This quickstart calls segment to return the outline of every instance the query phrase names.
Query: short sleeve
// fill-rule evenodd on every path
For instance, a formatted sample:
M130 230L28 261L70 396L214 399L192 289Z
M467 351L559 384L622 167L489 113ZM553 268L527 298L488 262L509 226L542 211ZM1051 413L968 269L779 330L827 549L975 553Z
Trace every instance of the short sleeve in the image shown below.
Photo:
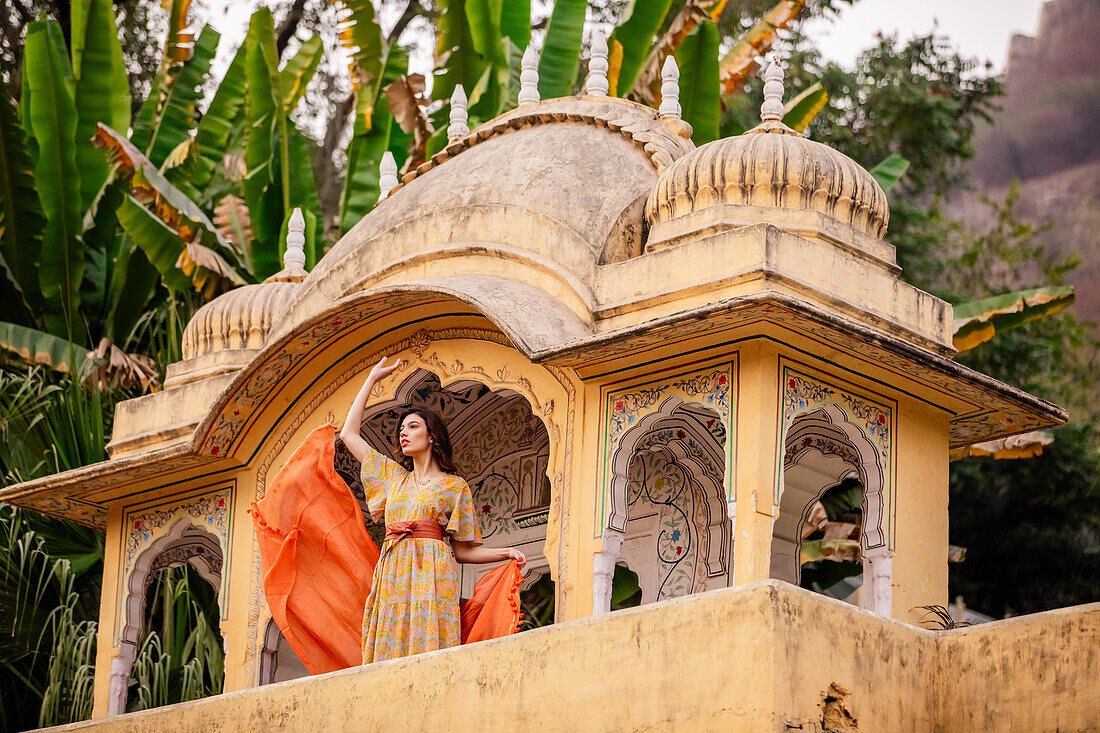
M480 533L474 508L471 490L468 484L464 479L458 478L453 484L454 488L451 493L454 502L445 531L455 540L482 544L482 538Z
M366 454L361 466L360 477L366 499L368 511L376 520L380 520L384 514L387 492L390 487L398 484L406 478L409 472L398 463L378 452L368 445Z

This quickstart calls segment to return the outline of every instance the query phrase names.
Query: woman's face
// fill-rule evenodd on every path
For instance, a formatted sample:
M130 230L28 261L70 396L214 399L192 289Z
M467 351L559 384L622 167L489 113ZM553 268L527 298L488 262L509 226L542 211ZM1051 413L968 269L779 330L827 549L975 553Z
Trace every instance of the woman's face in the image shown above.
M424 420L420 415L410 414L403 420L399 433L399 440L402 452L407 456L414 456L430 449L430 437Z

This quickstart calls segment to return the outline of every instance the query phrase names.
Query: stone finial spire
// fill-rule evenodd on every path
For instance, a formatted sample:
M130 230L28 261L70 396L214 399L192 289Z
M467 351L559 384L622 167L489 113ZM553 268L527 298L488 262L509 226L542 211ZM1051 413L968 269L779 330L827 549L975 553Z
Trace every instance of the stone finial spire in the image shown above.
M305 233L305 220L300 208L294 208L288 223L288 231L286 239L286 246L283 258L284 270L291 271L304 270L305 260L304 248L306 240Z
M607 96L609 89L609 84L607 76L609 65L607 60L608 54L608 48L606 40L603 35L596 33L593 37L589 67L589 72L585 87L585 94L592 96Z
M456 85L451 98L451 105L447 135L449 144L455 142L467 136L470 132L468 125L468 113L467 109L468 101L465 91L461 85Z
M662 97L659 112L660 117L677 119L681 118L681 108L678 101L679 95L679 69L674 57L670 54L664 62L661 73L662 80L661 93Z
M521 84L518 100L519 106L540 102L538 87L539 78L537 68L539 59L534 47L529 45L522 56L520 80Z
M764 99L761 109L761 122L782 121L784 110L783 99L784 89L783 85L784 73L774 52L770 58L770 62L764 76L765 81L764 88Z
M386 151L383 155L380 164L380 176L379 180L380 192L379 201L387 198L389 194L399 183L398 173L398 169L392 152Z

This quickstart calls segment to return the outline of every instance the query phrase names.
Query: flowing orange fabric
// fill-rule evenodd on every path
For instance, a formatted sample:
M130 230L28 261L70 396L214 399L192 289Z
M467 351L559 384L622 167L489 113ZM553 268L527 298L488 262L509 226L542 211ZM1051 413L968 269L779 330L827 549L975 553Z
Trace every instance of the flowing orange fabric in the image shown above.
M312 431L270 483L266 495L250 507L259 544L264 588L273 619L311 674L319 674L361 664L362 617L379 551L367 533L358 502L334 468L335 426L326 425ZM463 644L513 634L520 620L518 587L522 577L514 560L490 572L475 584L473 597L461 608Z

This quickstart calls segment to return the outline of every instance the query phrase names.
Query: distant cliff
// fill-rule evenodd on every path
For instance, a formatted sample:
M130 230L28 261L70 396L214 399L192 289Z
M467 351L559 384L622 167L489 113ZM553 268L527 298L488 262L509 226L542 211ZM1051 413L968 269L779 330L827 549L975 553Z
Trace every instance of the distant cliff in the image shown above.
M1053 221L1054 229L1042 235L1042 241L1055 252L1077 252L1083 263L1070 278L1077 287L1077 316L1100 322L1100 0L1051 0L1042 7L1035 37L1017 35L1011 40L1005 78L1006 92L992 126L982 126L976 133L976 155L968 166L975 192L955 197L948 208L950 214L980 228L989 224L988 212L978 201L979 194L1002 200L1013 178L1021 181L1021 196L1017 211L1023 218L1037 222Z

